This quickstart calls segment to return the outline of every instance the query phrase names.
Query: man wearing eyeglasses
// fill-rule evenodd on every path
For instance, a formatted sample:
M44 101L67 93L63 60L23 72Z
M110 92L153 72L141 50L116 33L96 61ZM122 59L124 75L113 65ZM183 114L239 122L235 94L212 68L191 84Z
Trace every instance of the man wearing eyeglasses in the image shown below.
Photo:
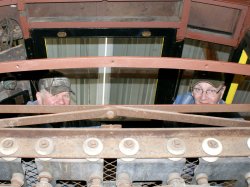
M222 104L226 103L222 99L224 92L226 88L224 80L224 77L222 73L210 72L196 71L198 72L195 72L192 80L190 86L190 92L187 93L182 95L178 95L176 99L173 104ZM208 115L210 116L219 117L243 119L240 115L240 114L236 112L230 113L223 112L219 113L209 113Z
M191 92L185 93L187 94L177 96L176 100L175 100L174 104L223 104L224 102L222 99L225 89L224 81L223 76L221 73L211 72L203 72L199 71L194 73L194 78L192 79L190 89L191 87Z

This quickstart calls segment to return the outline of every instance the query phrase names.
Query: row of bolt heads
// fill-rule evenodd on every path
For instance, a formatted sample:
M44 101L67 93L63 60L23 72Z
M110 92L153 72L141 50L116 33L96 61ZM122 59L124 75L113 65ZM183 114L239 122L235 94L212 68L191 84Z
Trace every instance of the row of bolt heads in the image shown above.
M202 145L203 151L209 155L216 156L220 154L223 150L222 143L218 140L214 138L207 138L203 140ZM119 146L120 151L125 155L131 156L136 154L139 150L139 144L137 140L133 138L125 138L120 141ZM101 153L103 149L103 145L100 139L96 138L89 138L84 141L83 145L83 149L86 154L91 155L97 155ZM186 146L184 141L178 138L171 138L167 140L167 149L171 154L176 155L183 155L186 151ZM36 144L35 147L36 152L41 155L47 155L51 154L54 150L54 144L52 139L44 137L39 139ZM14 153L18 150L18 145L17 141L13 138L6 138L1 141L0 146L0 152L5 155L10 155ZM247 143L248 148L250 149L250 138L248 138Z

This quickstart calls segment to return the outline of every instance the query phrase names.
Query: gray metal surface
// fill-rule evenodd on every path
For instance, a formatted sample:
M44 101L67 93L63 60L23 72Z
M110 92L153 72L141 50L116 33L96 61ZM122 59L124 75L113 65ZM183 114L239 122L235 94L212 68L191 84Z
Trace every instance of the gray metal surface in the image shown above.
M235 187L247 187L247 184L245 178L245 174L249 172L250 172L250 158L248 157L228 157L224 158L219 158L217 161L213 162L207 162L202 159L199 159L199 164L196 169L195 171L195 175L199 174L200 173L206 173L208 176L208 180L211 181L232 180L236 180L237 182L236 181Z
M103 159L100 159L96 161L91 161L84 159L52 159L47 161L43 161L39 159L36 159L37 168L39 173L43 171L45 171L50 172L53 177L51 184L55 186L57 180L66 180L71 181L69 180L76 181L84 181L88 182L92 177L98 177L102 179L103 173Z
M12 161L7 161L1 158L0 159L0 181L10 181L12 177L12 174L15 173L23 173L23 171L21 163L21 159L19 158L16 159Z
M118 158L117 165L117 169L116 178L122 173L127 173L132 181L162 181L162 184L167 184L167 179L169 174L173 172L181 173L185 165L185 159L182 159L178 161L174 161L167 159L136 159L132 161L126 161L119 159Z

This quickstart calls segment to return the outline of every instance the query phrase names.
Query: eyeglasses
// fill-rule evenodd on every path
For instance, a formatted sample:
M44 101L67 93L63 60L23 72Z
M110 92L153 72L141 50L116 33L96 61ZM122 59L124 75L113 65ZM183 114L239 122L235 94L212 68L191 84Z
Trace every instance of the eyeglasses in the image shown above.
M209 89L205 91L203 89L199 88L193 88L193 92L200 95L204 93L202 92L205 92L207 96L214 96L220 92L222 90L223 86L218 90L218 91L214 89Z

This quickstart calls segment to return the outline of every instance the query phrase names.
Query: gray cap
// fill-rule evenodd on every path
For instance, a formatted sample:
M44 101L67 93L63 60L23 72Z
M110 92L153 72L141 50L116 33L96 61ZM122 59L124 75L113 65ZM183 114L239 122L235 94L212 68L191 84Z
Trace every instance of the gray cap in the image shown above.
M40 91L44 89L53 95L55 95L64 92L70 92L74 93L71 89L71 85L69 79L65 77L56 77L52 78L46 78L40 79L38 84L39 90Z
M210 72L198 71L194 73L194 77L191 83L192 88L196 85L201 82L206 82L210 84L214 87L217 88L221 86L224 86L225 82L224 81L224 77L222 73L212 72Z

